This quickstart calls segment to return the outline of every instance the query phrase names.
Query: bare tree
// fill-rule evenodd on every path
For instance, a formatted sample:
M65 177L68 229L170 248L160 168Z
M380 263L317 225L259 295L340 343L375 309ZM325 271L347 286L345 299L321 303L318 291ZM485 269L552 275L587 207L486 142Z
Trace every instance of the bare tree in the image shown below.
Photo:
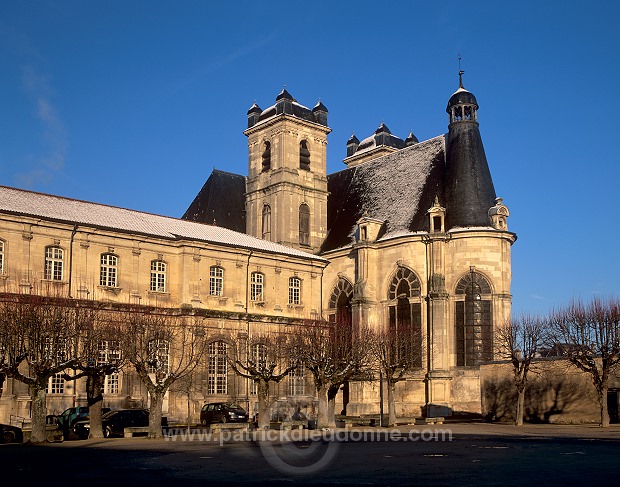
M95 302L80 302L72 310L72 316L78 340L74 375L64 374L65 380L72 380L86 377L86 384L87 402L89 409L89 438L103 438L102 421L102 414L103 396L106 377L118 371L122 364L122 356L119 339L120 328L113 314L102 310L100 305Z
M395 388L398 382L405 380L410 373L422 367L422 345L420 333L413 330L409 327L388 327L372 333L369 345L377 365L386 381L387 385L388 413L388 426L394 426L396 422Z
M370 339L368 328L355 329L349 323L329 323L314 321L305 324L299 328L295 337L295 352L300 361L312 373L318 398L318 409L317 428L335 427L334 403L336 395L341 385L356 377L360 377L369 372L372 364L372 355L368 346Z
M586 304L579 301L574 301L565 308L553 313L551 320L553 345L571 364L590 375L596 390L600 407L601 426L608 427L610 422L607 403L607 397L609 378L620 362L620 301L615 298L606 300L597 298Z
M235 373L240 376L251 380L256 390L258 402L258 427L262 429L267 428L270 422L269 407L269 389L271 383L278 383L297 367L297 361L292 353L293 347L290 339L283 334L259 334L255 335L231 338L231 342L235 344L232 358L229 355L229 362Z
M2 294L0 298L0 326L2 330L3 370L6 375L28 385L31 399L32 432L30 441L34 443L46 441L46 400L48 383L52 377L74 367L76 363L75 357L76 337L71 311L71 303L65 299L46 297L32 294Z
M533 370L533 361L539 357L547 336L548 324L543 318L537 316L523 315L508 321L502 326L497 329L495 339L498 357L509 360L513 367L513 378L517 393L517 404L515 418L515 426L523 426L525 395L529 371Z
M174 382L190 374L197 366L206 351L205 330L199 318L191 316L177 316L140 308L129 312L121 334L121 349L128 363L132 364L148 391L150 398L149 425L149 437L162 437L162 407L166 392Z

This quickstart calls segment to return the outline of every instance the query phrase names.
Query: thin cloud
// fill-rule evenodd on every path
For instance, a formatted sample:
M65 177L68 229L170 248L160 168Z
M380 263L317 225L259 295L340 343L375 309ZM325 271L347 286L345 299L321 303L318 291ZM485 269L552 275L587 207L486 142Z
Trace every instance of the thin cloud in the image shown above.
M36 110L36 116L43 124L43 137L48 147L47 153L36 158L30 171L15 174L15 178L24 186L31 187L38 183L47 184L64 169L68 145L68 139L67 132L51 100L54 92L48 77L39 74L33 66L25 66L22 73L22 82L24 90L32 100Z

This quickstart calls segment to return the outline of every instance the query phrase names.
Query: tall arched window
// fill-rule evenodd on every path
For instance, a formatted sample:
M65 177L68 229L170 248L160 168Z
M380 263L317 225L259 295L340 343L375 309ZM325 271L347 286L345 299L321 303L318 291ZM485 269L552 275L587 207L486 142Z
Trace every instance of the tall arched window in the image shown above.
M209 344L208 351L209 349L208 379L207 387L209 395L224 395L228 393L227 385L227 361L228 347L226 343L222 341L216 341Z
M299 243L302 245L310 245L310 209L308 205L304 203L300 205L299 212Z
M63 277L63 260L64 252L60 247L52 246L50 247L46 247L45 252L45 258L44 279L58 281L62 281Z
M481 362L493 359L493 330L491 296L491 287L486 278L472 269L468 274L464 276L458 281L455 292L457 300L455 304L455 327L457 366L475 366Z
M408 361L412 361L415 366L422 367L422 338L420 288L420 281L412 271L404 267L399 267L391 281L388 292L388 298L391 303L388 307L388 324L390 332L395 336L399 355L406 355Z
M306 170L310 170L310 152L308 148L307 140L302 140L300 143L300 169Z
M340 278L338 282L332 291L329 301L329 321L350 324L352 320L351 301L353 290L352 284L346 278Z
M271 209L269 205L264 205L262 212L262 238L265 240L271 240Z
M263 146L262 159L262 170L263 172L269 170L271 167L271 146L270 142L266 141L265 141Z

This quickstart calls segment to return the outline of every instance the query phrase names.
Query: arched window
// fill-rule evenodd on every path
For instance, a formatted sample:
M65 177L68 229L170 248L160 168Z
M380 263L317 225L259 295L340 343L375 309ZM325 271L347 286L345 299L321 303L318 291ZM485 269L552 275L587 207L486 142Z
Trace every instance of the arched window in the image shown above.
M51 246L45 248L45 257L44 280L62 281L63 277L63 259L64 251L59 247Z
M390 334L394 335L398 355L404 357L418 367L422 367L422 332L421 313L422 307L420 299L420 282L416 275L410 270L404 267L399 267L391 281L388 292L388 297L391 303L388 307L388 323Z
M299 212L299 243L302 245L310 245L310 209L308 205L304 203L300 205Z
M289 277L289 291L288 304L295 305L301 305L301 279L297 277Z
M101 254L100 261L100 286L109 287L117 287L117 272L118 258L115 254L105 253Z
M269 205L264 205L262 212L262 238L265 240L271 240L271 209Z
M155 260L151 262L150 291L157 292L166 292L166 263L161 260Z
M222 341L216 341L209 344L208 349L209 353L208 374L207 388L209 395L224 395L228 393L227 384L227 361L228 347L226 343Z
M223 296L223 284L224 268L217 266L211 266L210 269L209 292L211 296Z
M258 272L254 272L251 274L250 289L250 300L254 302L260 302L264 301L264 275Z
M475 366L481 362L493 359L493 330L491 296L491 287L486 278L473 270L458 281L455 292L456 297L455 310L455 327L457 366Z
M270 142L266 141L264 143L262 155L262 172L269 170L271 167L271 146Z
M300 169L310 171L310 152L308 148L307 141L303 139L300 143Z
M329 321L350 324L352 320L351 301L353 290L352 284L346 278L340 278L338 282L332 291L329 301Z

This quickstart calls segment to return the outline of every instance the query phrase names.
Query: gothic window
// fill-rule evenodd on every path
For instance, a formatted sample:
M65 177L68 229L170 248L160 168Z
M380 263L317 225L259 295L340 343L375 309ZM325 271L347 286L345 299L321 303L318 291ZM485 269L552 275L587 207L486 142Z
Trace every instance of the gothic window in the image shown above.
M63 250L59 247L51 246L45 248L45 257L44 280L62 281L63 277Z
M472 270L469 274L460 279L457 284L455 294L457 300L455 304L455 326L457 366L474 366L483 361L493 360L493 330L491 296L491 286L484 276Z
M329 317L330 321L344 323L351 323L351 300L353 292L353 287L347 279L342 278L341 277L331 293L328 306L329 308Z
M422 367L422 331L421 314L422 306L420 300L420 282L416 275L410 270L404 267L399 267L394 276L389 286L388 297L391 303L388 307L388 324L390 333L394 336L397 349L396 353L400 356L406 356L407 360L412 360L415 366Z
M304 203L305 204L300 205L299 212L299 243L302 245L310 245L310 209L308 205Z
M209 291L211 296L223 296L223 287L224 271L222 267L216 266L211 266L210 270Z
M227 385L227 361L228 347L226 343L222 341L216 341L209 344L208 350L209 352L208 375L207 388L209 395L223 394L227 394L228 390Z
M271 240L271 209L269 205L264 205L262 212L262 238L265 240Z
M166 292L166 263L160 260L155 260L151 262L150 291L157 292Z
M262 170L263 172L269 170L271 167L271 146L270 142L266 141L264 143L262 155Z
M148 372L152 374L156 374L160 376L167 376L169 372L169 356L170 344L168 340L162 339L153 339L148 342L148 357L147 361L148 367Z
M297 277L290 277L289 280L289 291L288 304L297 305L301 304L301 279Z
M254 272L251 274L250 291L250 300L256 302L260 302L264 301L264 275L258 272Z
M109 287L117 287L117 274L118 256L108 253L104 253L106 254L101 254L100 263L100 286Z
M307 146L307 141L303 139L300 143L300 169L306 170L310 170L310 152Z

